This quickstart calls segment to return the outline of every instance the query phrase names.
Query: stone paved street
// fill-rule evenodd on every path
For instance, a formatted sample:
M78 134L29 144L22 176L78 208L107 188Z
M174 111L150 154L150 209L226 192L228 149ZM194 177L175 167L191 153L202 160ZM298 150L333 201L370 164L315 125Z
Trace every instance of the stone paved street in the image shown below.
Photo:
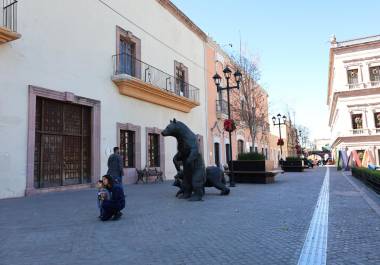
M126 187L127 205L121 220L102 223L97 220L96 191L92 190L54 193L16 199L0 200L0 265L105 264L297 264L298 260L309 226L327 168L319 168L299 173L288 173L279 175L275 184L265 185L251 184L238 184L229 197L218 196L218 190L208 189L204 202L190 202L173 198L177 188L170 186L170 182L163 184L130 185ZM380 216L375 212L341 173L331 167L330 174L330 205L327 260L327 264L380 264ZM372 202L380 206L380 197L367 190ZM358 185L363 185L353 180Z

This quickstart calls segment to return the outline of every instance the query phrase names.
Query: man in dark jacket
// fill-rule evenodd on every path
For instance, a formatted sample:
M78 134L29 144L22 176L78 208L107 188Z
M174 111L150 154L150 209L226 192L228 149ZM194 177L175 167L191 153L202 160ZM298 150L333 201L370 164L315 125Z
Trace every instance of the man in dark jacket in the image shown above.
M111 195L110 199L105 199L102 203L101 207L102 209L102 214L100 217L101 220L104 221L110 220L112 216L114 220L115 220L119 219L122 215L121 210L124 209L125 205L125 197L124 193L123 188L120 184L114 183L114 179L110 175L106 175L102 177L102 178L104 186L107 188Z
M124 175L123 170L123 160L119 153L119 149L118 147L114 147L113 149L114 153L109 156L108 161L108 168L107 175L109 175L113 177L117 182L117 183L122 184L122 176Z

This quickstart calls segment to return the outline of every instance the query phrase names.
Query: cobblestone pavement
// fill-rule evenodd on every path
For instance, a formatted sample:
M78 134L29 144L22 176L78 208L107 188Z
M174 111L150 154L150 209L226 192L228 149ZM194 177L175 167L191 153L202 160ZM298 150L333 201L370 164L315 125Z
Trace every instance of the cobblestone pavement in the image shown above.
M330 203L329 224L328 241L327 264L380 264L380 217L369 205L363 198L358 190L346 179L341 172L337 172L335 168L330 171ZM345 172L346 176L368 195L371 200L380 207L380 196L367 188L360 182L353 178L349 172Z
M122 218L118 221L101 222L97 220L96 191L92 190L53 193L23 198L0 200L0 264L5 265L104 264L278 264L297 264L298 260L325 174L325 167L299 173L286 173L278 176L276 183L264 185L252 184L238 184L227 197L219 196L219 191L209 188L203 202L190 202L174 198L177 188L170 186L171 183L130 185L126 187L127 205ZM354 264L364 264L378 260L377 253L371 249L379 246L379 219L360 196L348 196L353 189L343 176L334 174L331 169L331 199L337 200L329 203L332 211L328 245L328 260L332 264L350 264L347 255L362 254L356 244L367 242L362 259L353 260ZM354 240L355 244L348 243L347 240ZM351 204L355 205L354 210L350 208ZM338 251L343 247L346 252ZM370 224L372 228L361 224ZM351 234L353 227L356 232Z

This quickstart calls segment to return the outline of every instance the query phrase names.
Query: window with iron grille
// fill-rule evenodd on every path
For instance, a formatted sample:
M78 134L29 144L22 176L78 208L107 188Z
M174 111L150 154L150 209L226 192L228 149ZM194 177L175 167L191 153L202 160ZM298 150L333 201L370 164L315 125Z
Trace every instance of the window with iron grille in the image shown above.
M375 67L371 67L369 68L370 76L370 80L373 85L380 82L380 66L373 66Z
M349 85L353 85L358 84L358 69L350 69L352 70L347 70L347 74L348 82Z
M181 63L175 61L175 88L176 94L181 96L188 97L189 95L187 82L188 78L188 68Z
M134 131L126 130L120 130L120 153L123 158L123 163L125 168L134 168L135 166L135 133Z
M375 122L375 126L376 128L380 128L380 112L375 112L374 115Z
M353 114L351 115L352 121L352 128L355 129L362 129L363 127L362 114Z
M149 133L148 136L148 157L149 167L160 167L160 157L159 134Z

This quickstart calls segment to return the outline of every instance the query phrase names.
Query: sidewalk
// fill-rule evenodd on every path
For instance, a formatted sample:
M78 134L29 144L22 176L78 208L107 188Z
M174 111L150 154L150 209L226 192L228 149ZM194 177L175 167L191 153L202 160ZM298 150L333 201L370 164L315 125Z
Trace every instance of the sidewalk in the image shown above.
M380 196L370 190L362 183L351 176L350 172L344 172L345 176L334 168L330 169L330 202L329 223L327 264L380 264L380 216L368 203L360 192L360 190L364 193L364 197L369 198L375 206L380 207ZM359 188L359 190L349 182L351 181Z

